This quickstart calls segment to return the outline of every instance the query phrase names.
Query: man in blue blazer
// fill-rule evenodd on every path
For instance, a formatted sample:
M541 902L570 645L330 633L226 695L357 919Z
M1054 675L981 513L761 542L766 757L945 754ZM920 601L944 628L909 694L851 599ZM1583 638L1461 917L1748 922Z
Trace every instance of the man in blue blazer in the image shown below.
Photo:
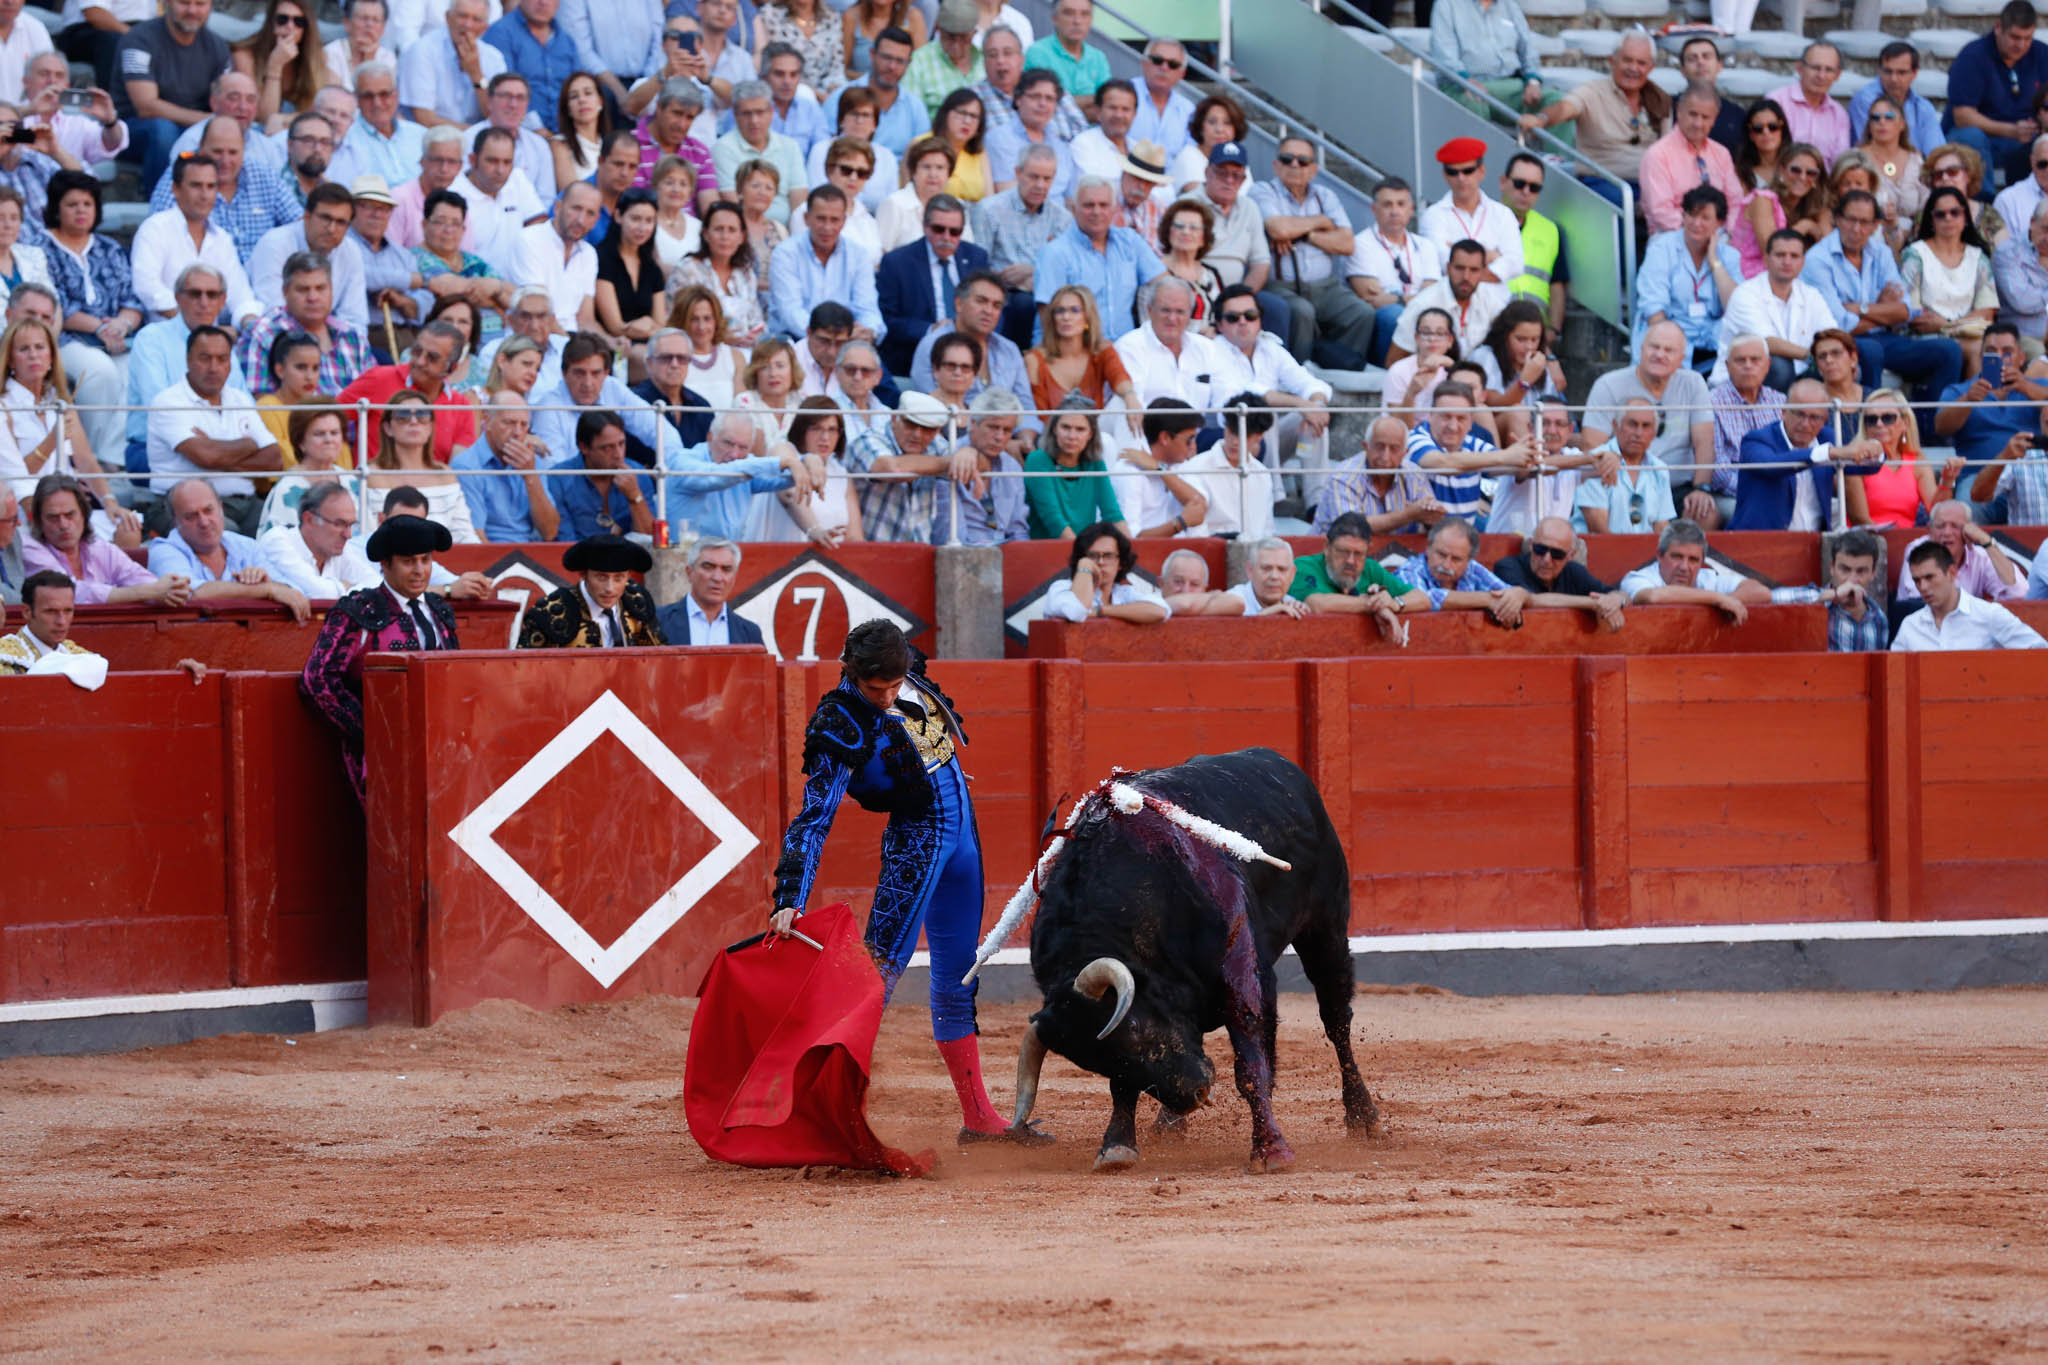
M910 374L917 344L950 307L959 282L971 273L989 268L989 256L983 248L962 240L966 222L966 209L959 199L941 192L928 200L923 213L923 238L883 254L878 270L877 293L886 331L879 350L890 375L902 377Z
M1828 417L1828 393L1819 379L1805 378L1791 384L1780 422L1748 432L1740 446L1735 509L1728 530L1823 531L1830 529L1836 469L1863 476L1881 471L1883 451L1878 442L1867 437L1844 445L1816 444ZM1765 468L1770 464L1790 465L1803 461L1803 467ZM1895 417L1887 411L1879 417Z
M691 587L685 598L658 609L657 618L665 643L675 646L763 644L760 628L732 612L726 605L735 585L741 557L740 546L728 540L705 538L694 542L687 559L687 573Z

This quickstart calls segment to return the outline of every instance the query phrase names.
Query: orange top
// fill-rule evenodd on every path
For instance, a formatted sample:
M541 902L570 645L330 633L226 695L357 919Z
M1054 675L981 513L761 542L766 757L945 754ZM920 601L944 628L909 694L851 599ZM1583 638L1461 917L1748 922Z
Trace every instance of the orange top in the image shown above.
M1081 393L1097 406L1101 406L1108 395L1131 381L1120 357L1112 346L1104 346L1091 357L1081 380L1072 391ZM1030 379L1034 405L1041 409L1057 408L1068 391L1062 388L1047 366L1042 348L1034 348L1026 354L1026 370Z

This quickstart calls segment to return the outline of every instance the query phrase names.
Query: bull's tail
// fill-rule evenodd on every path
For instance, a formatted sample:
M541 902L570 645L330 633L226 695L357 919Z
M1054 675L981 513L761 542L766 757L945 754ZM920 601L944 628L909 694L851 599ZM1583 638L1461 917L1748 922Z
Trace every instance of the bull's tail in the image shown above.
M997 922L977 950L974 962L963 978L963 984L972 983L983 966L1037 904L1040 889L1084 811L1105 793L1116 812L1133 815L1147 807L1197 838L1244 862L1260 861L1289 872L1293 865L1268 853L1258 842L1198 815L1173 802L1151 795L1118 780L1127 770L1113 769L1111 775L1075 803L1066 821L1055 834L1048 819L1044 848L1030 876L1020 885Z

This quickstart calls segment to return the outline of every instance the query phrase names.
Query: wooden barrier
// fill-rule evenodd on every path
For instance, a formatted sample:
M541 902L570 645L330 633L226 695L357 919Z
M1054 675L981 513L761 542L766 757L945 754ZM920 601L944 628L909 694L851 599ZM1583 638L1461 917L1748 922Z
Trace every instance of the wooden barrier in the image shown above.
M13 854L0 919L0 1000L145 993L359 978L363 968L363 828L332 731L299 699L296 674L211 674L196 687L183 673L119 673L92 694L58 678L14 678L0 684L0 751L8 755L7 780L0 783L0 834Z
M777 837L776 690L772 663L758 647L733 648L461 652L371 656L365 664L370 868L367 902L369 1009L372 1020L421 1023L488 998L512 998L540 1008L620 994L694 992L714 953L764 924Z
M1586 612L1564 608L1527 611L1521 628L1510 630L1475 610L1419 614L1408 618L1409 640L1405 647L1384 637L1375 621L1358 615L1255 618L1193 617L1142 626L1111 620L1073 622L1038 620L1030 625L1030 657L1129 662L1339 658L1367 655L1529 655L1747 653L1786 653L1827 649L1825 607L1751 605L1746 625L1734 626L1714 608L1699 606L1630 607L1623 631L1610 633Z
M757 650L378 656L369 668L373 836L366 906L364 835L329 729L297 696L295 675L119 674L91 695L55 678L0 682L1 838L18 851L0 918L0 999L16 1000L372 977L378 1017L422 1018L492 994L543 1004L638 991L691 991L710 951L759 927L781 831L800 803L803 726L835 666L772 663ZM1346 843L1354 875L1354 933L2038 915L2048 858L2048 654L1807 654L1392 658L1146 663L1061 659L935 663L933 676L963 707L993 918L1036 859L1042 821L1110 773L1253 744L1270 745L1311 772ZM759 842L629 966L602 984L449 834L604 696L613 696L714 791ZM501 845L603 947L711 840L612 732L575 757L502 822ZM812 900L870 902L882 817L846 805L826 846Z

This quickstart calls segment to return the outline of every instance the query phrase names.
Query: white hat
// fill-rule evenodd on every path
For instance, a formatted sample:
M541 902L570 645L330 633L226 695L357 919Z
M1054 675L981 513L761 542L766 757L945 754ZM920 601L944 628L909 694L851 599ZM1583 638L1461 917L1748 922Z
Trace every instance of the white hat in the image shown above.
M902 394L896 414L906 421L925 428L936 429L945 426L951 415L951 410L945 403L925 393L914 391L907 391Z

